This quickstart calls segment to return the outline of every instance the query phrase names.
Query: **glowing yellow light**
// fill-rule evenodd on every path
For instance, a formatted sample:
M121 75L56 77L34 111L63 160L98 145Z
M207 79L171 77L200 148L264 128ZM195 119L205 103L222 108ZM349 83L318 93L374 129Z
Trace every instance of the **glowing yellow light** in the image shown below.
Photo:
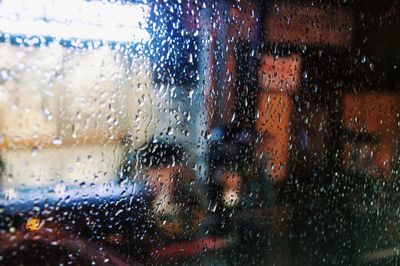
M39 229L40 229L41 225L41 220L37 218L29 218L26 223L26 229L33 231L35 231Z

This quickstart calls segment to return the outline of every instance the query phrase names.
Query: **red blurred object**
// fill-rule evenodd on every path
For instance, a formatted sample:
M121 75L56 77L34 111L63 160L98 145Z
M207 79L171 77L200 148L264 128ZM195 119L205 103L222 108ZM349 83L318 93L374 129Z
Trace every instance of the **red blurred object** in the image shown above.
M207 237L203 237L195 240L185 241L175 243L167 245L163 247L152 250L151 254L155 260L176 259L176 260L202 253L208 251L213 251L221 249L227 247L235 241L230 237L214 237L211 236Z
M300 82L301 58L299 54L293 54L286 57L275 57L267 55L264 55L260 66L259 74L259 78L260 86L263 90L270 91L281 92L294 93L298 89Z
M52 246L57 246L75 252L80 256L94 262L99 265L103 265L107 263L110 265L124 266L133 265L142 265L139 263L131 260L123 255L101 245L68 233L56 228L43 227L43 228L34 231L26 230L19 230L13 233L3 232L0 235L0 252L3 253L8 250L12 250L21 246L25 243L32 242L40 243Z

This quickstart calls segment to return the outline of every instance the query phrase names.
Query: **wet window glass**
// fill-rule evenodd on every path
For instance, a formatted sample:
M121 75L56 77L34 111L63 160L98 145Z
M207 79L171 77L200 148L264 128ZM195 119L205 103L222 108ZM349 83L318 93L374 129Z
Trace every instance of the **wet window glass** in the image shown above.
M350 1L154 0L36 0L0 0L0 265L320 265L399 265L400 111L400 6L398 1Z

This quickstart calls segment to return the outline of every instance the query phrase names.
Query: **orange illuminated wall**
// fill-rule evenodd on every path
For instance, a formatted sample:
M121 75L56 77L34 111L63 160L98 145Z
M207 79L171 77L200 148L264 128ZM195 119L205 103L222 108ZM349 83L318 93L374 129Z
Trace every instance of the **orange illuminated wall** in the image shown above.
M261 144L258 148L258 154L263 154L266 158L266 167L272 178L277 181L281 181L285 179L287 175L289 152L290 123L292 112L292 103L291 94L297 90L300 82L300 78L301 58L297 53L286 57L276 57L265 55L261 63L259 76L260 80L260 91L258 101L258 117L256 123L256 130L261 136Z
M400 95L391 93L380 92L380 93L369 92L360 94L348 94L343 97L343 122L344 128L350 132L372 136L375 142L354 143L351 139L346 141L343 148L343 158L344 168L348 169L353 166L357 170L367 172L372 175L378 177L382 177L386 179L391 179L392 175L393 165L397 151L400 130L399 129ZM352 154L354 154L354 150L357 150L358 157L356 159L352 158Z
M270 42L287 43L298 45L310 45L325 46L346 47L350 45L352 41L353 22L350 10L339 8L325 8L321 6L305 6L279 2L271 7L267 15L267 37Z

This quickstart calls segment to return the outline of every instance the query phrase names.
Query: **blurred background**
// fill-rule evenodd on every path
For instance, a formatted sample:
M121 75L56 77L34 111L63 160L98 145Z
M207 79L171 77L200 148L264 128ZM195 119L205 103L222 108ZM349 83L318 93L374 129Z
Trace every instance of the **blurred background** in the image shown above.
M168 264L191 265L399 265L400 231L400 134L400 5L399 1L272 1L152 0L112 1L0 0L0 265L153 265Z

